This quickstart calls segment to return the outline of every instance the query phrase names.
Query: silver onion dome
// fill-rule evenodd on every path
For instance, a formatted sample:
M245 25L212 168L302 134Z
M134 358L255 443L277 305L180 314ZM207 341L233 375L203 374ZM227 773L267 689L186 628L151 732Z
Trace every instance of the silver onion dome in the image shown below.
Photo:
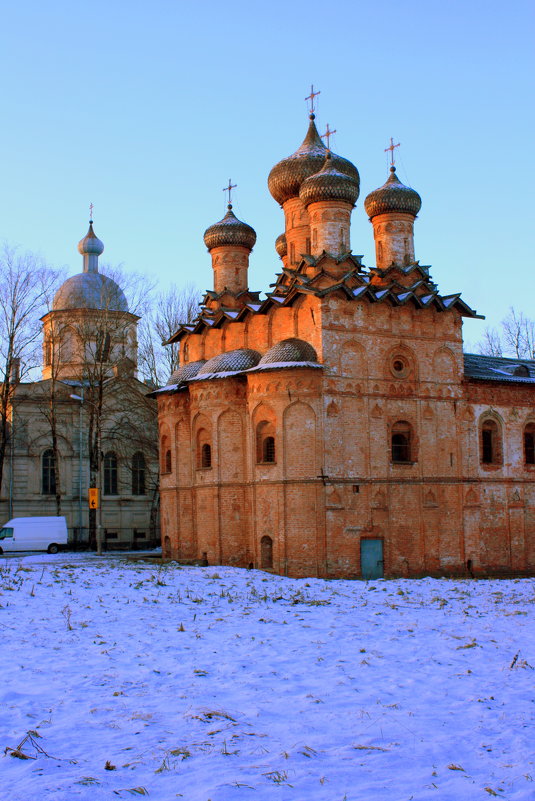
M78 250L81 255L88 254L92 254L101 255L104 250L104 243L94 234L92 219L89 224L89 229L86 235L78 244Z
M228 245L241 246L247 248L250 252L256 243L256 233L252 227L246 223L239 220L234 214L232 210L232 206L229 202L227 212L223 219L207 228L204 234L204 241L208 250L220 246Z
M360 184L358 173L356 178L340 171L334 164L331 154L328 150L322 169L305 179L301 185L299 196L305 205L324 200L335 200L347 202L354 206L359 195L360 189Z
M274 199L282 206L288 199L299 196L300 187L304 180L320 170L324 163L327 150L319 135L314 121L315 115L311 113L309 127L305 139L295 153L277 163L270 172L268 179L268 188ZM350 176L358 182L359 178L358 170L350 161L336 154L332 154L333 164L337 170Z
M421 207L422 202L419 194L414 190L401 183L396 175L395 166L390 166L390 176L384 185L368 194L364 202L364 207L370 219L380 214L395 212L406 213L416 217Z

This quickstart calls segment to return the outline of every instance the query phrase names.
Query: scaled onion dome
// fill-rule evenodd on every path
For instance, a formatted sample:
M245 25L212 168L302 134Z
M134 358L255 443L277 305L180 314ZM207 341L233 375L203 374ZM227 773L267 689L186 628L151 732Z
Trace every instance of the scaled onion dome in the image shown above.
M257 365L260 359L260 355L257 351L250 349L242 348L223 353L213 357L201 366L197 374L200 379L201 375L230 372L237 372L249 369Z
M209 251L216 247L227 245L244 247L251 251L256 241L256 233L252 227L246 223L239 220L234 214L232 210L232 204L229 203L227 212L223 219L207 228L204 234L204 241Z
M286 234L282 232L277 238L275 242L275 248L277 253L282 260L287 254L287 243Z
M334 165L331 153L327 151L325 162L320 171L305 179L301 185L299 196L307 208L309 204L320 201L333 200L345 201L354 206L359 194L360 189L359 180L342 172Z
M128 305L124 293L114 280L98 272L98 256L104 251L104 244L94 233L91 221L88 232L78 245L78 251L84 258L84 271L67 279L60 287L54 296L53 305L53 311L71 309L101 309L128 312Z
M192 378L197 374L206 361L207 360L197 360L199 361L189 362L184 364L175 370L171 375L167 383L169 385L179 384Z
M304 180L321 169L325 160L327 150L319 135L314 121L315 115L311 114L308 132L302 144L295 153L277 163L272 169L268 178L268 188L274 199L282 206L288 199L299 196L300 187ZM335 169L350 177L359 184L359 172L349 160L332 153L332 162Z
M370 219L380 214L400 212L409 214L416 217L421 207L421 198L416 191L402 184L396 175L395 166L391 166L390 169L391 174L385 184L381 187L371 192L366 198L364 202L365 209Z
M288 338L277 343L269 349L259 361L259 367L272 364L299 362L317 362L317 355L315 350L312 345L305 341L297 338Z

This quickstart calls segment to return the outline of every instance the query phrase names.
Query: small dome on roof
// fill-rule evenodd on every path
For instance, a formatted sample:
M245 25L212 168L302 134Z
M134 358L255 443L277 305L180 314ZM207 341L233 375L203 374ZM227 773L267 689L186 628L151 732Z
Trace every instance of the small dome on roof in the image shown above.
M301 362L317 362L317 355L315 350L310 344L303 340L296 338L288 338L272 346L260 360L259 366L276 363Z
M268 188L274 199L282 206L287 199L299 196L300 187L304 180L320 170L324 163L327 150L319 135L314 120L316 115L310 114L310 123L307 134L303 142L296 152L276 164L270 172L268 179ZM332 154L333 167L359 182L358 170L350 161L336 154Z
M236 372L246 370L257 365L260 359L260 355L256 350L242 348L217 355L206 362L199 370L197 376L213 373Z
M395 166L391 166L390 170L391 174L385 184L381 187L371 192L366 198L364 202L364 207L370 219L380 214L394 212L408 213L416 217L421 207L421 198L416 191L402 184L397 177L395 170Z
M324 164L320 171L306 178L301 185L299 196L305 205L324 200L336 200L348 202L354 205L359 195L360 189L360 183L358 173L356 178L340 171L334 164L331 153L327 151Z
M207 228L204 234L204 241L208 250L220 246L229 245L242 246L252 250L256 241L256 233L252 227L246 223L239 220L234 214L232 210L232 206L229 202L227 213L223 219Z
M194 377L198 373L200 369L206 362L206 360L199 360L192 362L183 364L172 373L167 383L169 385L182 383Z
M88 254L92 254L101 255L104 250L104 244L95 234L93 230L93 222L90 220L88 232L84 238L79 241L78 250L81 255Z
M98 272L84 272L69 278L63 283L54 296L53 305L53 310L76 309L103 309L128 312L128 306L126 298L118 284L110 278Z
M287 255L287 243L286 234L282 232L277 238L275 242L275 247L276 251L281 259Z

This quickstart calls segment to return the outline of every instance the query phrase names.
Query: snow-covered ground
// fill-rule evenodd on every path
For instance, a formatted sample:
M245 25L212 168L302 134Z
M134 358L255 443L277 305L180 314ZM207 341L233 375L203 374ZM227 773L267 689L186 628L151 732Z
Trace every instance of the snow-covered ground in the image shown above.
M288 579L259 572L217 567L197 568L126 561L125 557L63 554L0 560L1 750L20 747L18 759L9 749L1 756L0 799L14 801L133 798L144 796L163 801L182 797L188 801L368 801L518 799L535 799L534 731L535 637L533 617L535 581L410 580L361 582Z

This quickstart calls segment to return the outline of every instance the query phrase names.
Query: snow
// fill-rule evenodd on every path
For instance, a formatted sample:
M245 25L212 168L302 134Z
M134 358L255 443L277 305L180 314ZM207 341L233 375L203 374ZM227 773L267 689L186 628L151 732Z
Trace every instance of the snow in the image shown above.
M535 798L533 734L535 645L533 611L535 580L439 580L355 581L295 580L255 571L218 567L197 568L128 560L124 555L60 554L3 558L0 562L1 708L0 746L13 749L31 732L19 751L33 760L2 754L2 798L15 801L131 798L145 796L163 801L180 797L192 801L384 801L505 798L514 801Z

